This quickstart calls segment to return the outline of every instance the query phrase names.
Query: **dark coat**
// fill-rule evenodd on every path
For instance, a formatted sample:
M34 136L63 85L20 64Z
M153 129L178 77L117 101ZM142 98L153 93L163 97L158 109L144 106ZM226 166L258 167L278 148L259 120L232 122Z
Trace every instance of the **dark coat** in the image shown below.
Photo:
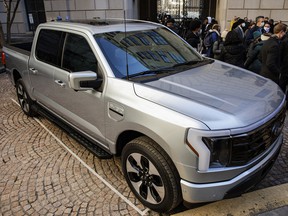
M225 42L224 45L221 50L220 60L225 62L231 64L244 68L245 54L245 48L243 44L241 43L237 43L225 45Z
M221 60L230 64L231 64L244 68L244 63L246 55L245 47L244 46L241 40L238 36L237 32L233 31L231 31L227 33L224 44L221 50L220 59L218 60Z
M186 38L186 40L193 48L198 49L198 44L200 44L200 36L195 34L196 33L194 33L190 31Z
M244 42L244 35L245 37L244 32L242 28L243 27L238 26L232 31L235 31L236 32L238 36L241 40L242 41Z
M264 32L264 31L262 27L255 26L252 28L247 30L245 38L245 44L247 48L251 42L253 42L254 39L253 34L255 31L259 31L262 35Z
M258 43L254 44L250 44L247 55L247 58L245 62L245 68L258 74L260 73L262 64L259 59L260 57L260 52L262 47L264 43L264 41L259 41Z
M276 83L279 84L279 78L281 71L281 59L280 42L278 38L279 37L273 36L267 40L262 47L260 54L260 60L262 63L260 74L261 75L272 80Z
M282 90L285 92L286 88L286 86L288 83L288 37L286 34L285 36L281 43L281 77L279 81L279 84Z

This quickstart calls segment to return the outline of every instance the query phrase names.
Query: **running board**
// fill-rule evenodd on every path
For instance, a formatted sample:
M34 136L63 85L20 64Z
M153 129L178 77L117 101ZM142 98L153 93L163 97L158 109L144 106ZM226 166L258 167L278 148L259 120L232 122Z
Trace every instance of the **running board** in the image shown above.
M76 140L86 148L97 157L100 159L109 159L113 157L113 155L109 153L100 147L96 144L92 142L88 139L86 138L74 129L71 127L70 127L65 123L52 114L51 113L40 106L35 104L32 108L34 110L39 114L42 116L43 116L48 119L67 132L70 136Z

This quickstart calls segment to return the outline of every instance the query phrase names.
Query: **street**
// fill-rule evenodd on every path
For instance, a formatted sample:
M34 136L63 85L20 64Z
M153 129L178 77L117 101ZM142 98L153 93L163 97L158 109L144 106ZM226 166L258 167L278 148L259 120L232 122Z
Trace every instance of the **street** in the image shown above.
M116 158L101 160L96 157L58 127L43 117L29 118L23 113L18 105L15 90L5 73L0 73L0 215L158 215L145 207L136 199L130 190L121 172L120 159ZM286 119L284 129L285 139L279 156L274 166L263 181L253 191L281 184L288 183L288 146L287 139L288 127ZM172 213L177 213L187 210L184 206L181 206Z

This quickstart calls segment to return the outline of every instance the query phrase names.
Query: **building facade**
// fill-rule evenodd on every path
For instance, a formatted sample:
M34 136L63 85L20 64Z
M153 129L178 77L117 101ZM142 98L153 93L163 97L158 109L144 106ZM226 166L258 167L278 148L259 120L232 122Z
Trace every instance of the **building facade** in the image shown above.
M220 23L221 27L229 29L230 25L229 23L234 16L238 16L242 18L247 17L255 22L255 18L260 15L274 19L276 21L280 20L288 25L288 0L230 0L218 0L216 8L217 19Z
M168 12L175 18L192 17L202 17L211 16L216 18L219 22L222 28L229 28L229 22L234 16L247 17L254 20L256 16L261 15L288 23L288 0L279 0L275 1L267 0L182 0L84 0L21 0L11 31L14 34L32 33L39 23L58 19L61 17L63 20L68 19L80 19L103 18L130 18L157 21L157 13ZM6 22L7 14L2 0L0 0L0 18L3 28L5 34L6 32ZM12 0L14 6L17 0Z

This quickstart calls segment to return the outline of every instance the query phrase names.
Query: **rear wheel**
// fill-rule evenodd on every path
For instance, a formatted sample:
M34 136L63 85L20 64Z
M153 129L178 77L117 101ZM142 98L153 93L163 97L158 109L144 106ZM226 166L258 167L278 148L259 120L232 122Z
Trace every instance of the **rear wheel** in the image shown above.
M18 101L20 105L21 108L25 114L31 117L35 116L36 114L36 112L32 110L32 106L33 102L29 95L28 94L23 81L22 79L18 79L16 83L16 90Z
M135 195L144 205L157 212L168 212L177 206L181 200L181 192L179 184L180 180L177 170L167 154L153 141L147 137L139 137L127 144L124 148L122 154L122 167L124 175L131 189Z

